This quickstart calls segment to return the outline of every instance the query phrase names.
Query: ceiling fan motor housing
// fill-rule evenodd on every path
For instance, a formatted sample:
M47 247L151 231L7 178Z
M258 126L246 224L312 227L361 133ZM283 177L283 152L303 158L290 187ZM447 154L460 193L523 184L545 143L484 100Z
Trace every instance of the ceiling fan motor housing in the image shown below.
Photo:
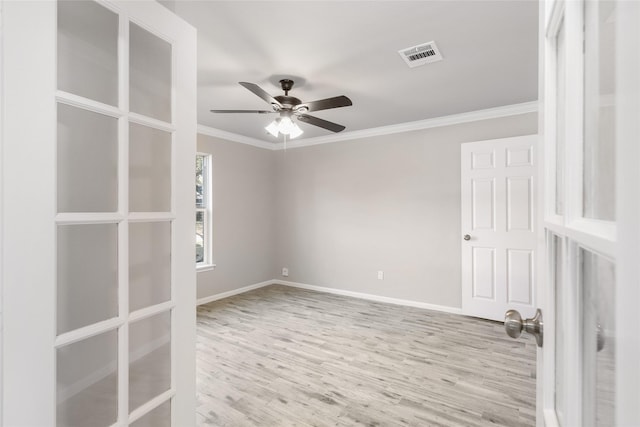
M295 97L291 96L275 96L274 98L279 102L280 102L285 109L292 109L296 106L302 103L303 102L299 99Z

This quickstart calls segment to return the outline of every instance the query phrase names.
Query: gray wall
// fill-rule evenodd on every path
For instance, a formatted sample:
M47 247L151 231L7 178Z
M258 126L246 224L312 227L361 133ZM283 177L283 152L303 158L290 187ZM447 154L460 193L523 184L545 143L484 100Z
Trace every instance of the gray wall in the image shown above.
M332 288L453 307L461 307L460 218L460 143L537 133L537 114L516 116L391 135L278 151L272 151L199 135L198 151L213 153L213 210L215 271L198 273L198 298L205 297L272 279L279 279ZM281 277L281 267L289 268L289 278ZM384 270L384 281L377 280L377 270Z
M309 147L276 152L277 196L277 232L278 254L273 276L280 279L280 267L289 267L289 281L453 307L461 307L460 152L460 143L536 133L537 117L534 113L518 116ZM377 270L384 270L384 281L377 280Z
M217 267L214 271L199 272L197 276L197 297L202 298L246 286L272 279L275 260L275 174L273 158L275 152L243 144L231 142L208 136L198 135L198 151L212 154L213 242L213 260Z

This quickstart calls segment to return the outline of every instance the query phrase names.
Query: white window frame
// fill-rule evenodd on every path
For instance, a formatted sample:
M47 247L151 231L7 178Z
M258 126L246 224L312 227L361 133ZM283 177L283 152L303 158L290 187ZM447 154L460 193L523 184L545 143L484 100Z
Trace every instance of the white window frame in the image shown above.
M211 270L216 267L212 260L212 190L212 156L210 153L196 152L196 159L201 156L204 158L203 167L203 184L204 188L203 193L204 198L203 201L204 207L195 206L196 214L202 212L204 217L204 228L203 232L204 238L203 244L204 252L202 262L196 262L196 267L197 271L202 271Z

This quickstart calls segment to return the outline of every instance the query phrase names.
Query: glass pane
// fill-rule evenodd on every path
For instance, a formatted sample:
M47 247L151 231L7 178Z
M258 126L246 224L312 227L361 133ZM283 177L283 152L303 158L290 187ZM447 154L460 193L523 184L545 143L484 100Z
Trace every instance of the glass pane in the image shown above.
M196 263L204 262L204 256L205 234L205 213L202 211L197 211L196 214Z
M130 358L129 377L129 407L131 411L155 397L170 389L171 383L171 312L166 312L131 324L129 332L129 354Z
M57 330L59 334L118 316L118 240L116 224L95 224L93 225L59 225L57 231Z
M565 130L566 64L566 51L564 21L562 21L559 28L556 41L556 134L556 161L555 194L556 192L555 213L562 216L564 212L564 174Z
M57 371L57 427L105 427L114 424L117 418L117 396L118 392L117 381L118 374L117 355L117 331L110 331L82 341L57 349L56 355Z
M131 427L171 427L171 401L169 400L142 417L135 422L131 424Z
M171 64L172 48L170 44L147 31L135 24L130 23L130 111L168 122L171 122L171 88L172 84L171 71Z
M114 13L92 1L58 1L58 31L57 44L58 52L57 69L58 89L112 105L118 105L118 16Z
M603 1L599 2L585 2L587 24L585 28L585 132L584 151L583 217L615 221L615 122L616 104L615 81L615 1Z
M134 311L149 306L167 301L171 298L171 222L138 222L129 224L129 288L130 310Z
M59 103L58 108L57 148L57 193L58 212L117 212L118 181L117 174L118 141L117 132L117 119Z
M562 241L559 237L554 235L553 240L554 261L553 259L554 277L555 305L555 405L556 413L560 426L564 426L565 400L564 375L565 339L565 333L564 328L565 324L564 317L564 299L563 264Z
M581 276L583 299L583 326L584 406L584 424L588 426L611 426L616 425L614 416L615 410L615 314L614 310L615 298L615 267L613 263L602 257L585 250L581 250L582 269Z
M207 170L207 161L206 157L201 155L196 155L196 208L206 208L206 201L207 187L206 176L208 175Z
M129 177L130 183L129 206L131 212L167 212L171 210L171 134L160 130L137 124L130 123L130 156Z

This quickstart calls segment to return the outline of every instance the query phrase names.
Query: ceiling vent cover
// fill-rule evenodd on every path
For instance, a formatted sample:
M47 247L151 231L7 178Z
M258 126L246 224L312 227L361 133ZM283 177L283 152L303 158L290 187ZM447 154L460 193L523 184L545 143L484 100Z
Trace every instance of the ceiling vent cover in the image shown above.
M443 58L434 41L399 50L398 52L407 64L411 68L442 60Z

